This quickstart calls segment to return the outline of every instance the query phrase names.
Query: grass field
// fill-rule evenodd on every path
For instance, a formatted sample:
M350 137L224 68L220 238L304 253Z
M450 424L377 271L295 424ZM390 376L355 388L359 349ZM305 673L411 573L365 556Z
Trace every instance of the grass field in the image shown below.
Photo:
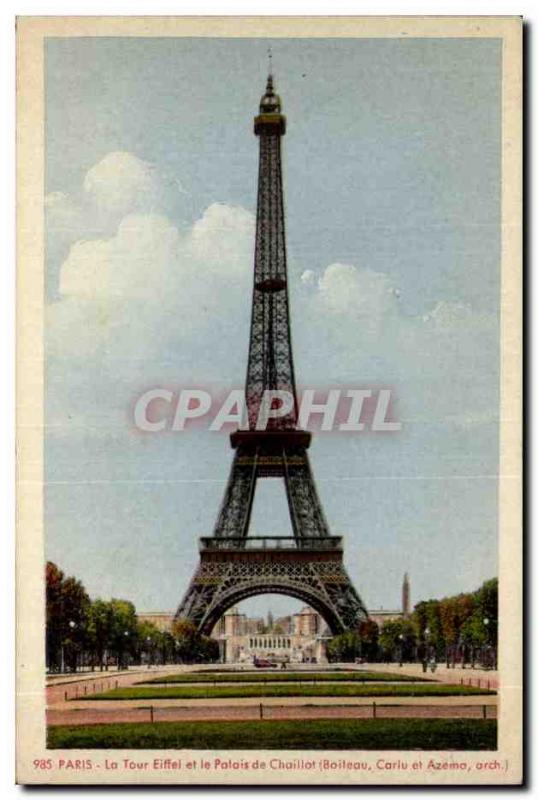
M87 726L53 726L48 728L47 743L48 748L107 748L150 749L154 748L193 749L287 749L310 750L328 749L395 750L491 750L496 748L497 730L495 720L470 720L448 719L408 720L327 720L250 722L177 722L102 724Z
M353 685L332 683L312 685L287 684L265 685L262 683L250 685L237 684L228 686L154 686L134 686L115 689L77 699L90 701L103 699L110 700L190 699L252 697L382 697L425 697L483 695L495 694L495 692L468 686L441 684L422 685L368 684Z
M142 684L212 683L216 681L221 683L268 682L276 683L297 682L305 683L350 681L357 682L392 682L396 681L404 683L427 682L436 682L430 678L401 675L379 672L366 672L350 671L348 672L321 672L317 673L293 672L259 672L189 673L173 674L140 681Z

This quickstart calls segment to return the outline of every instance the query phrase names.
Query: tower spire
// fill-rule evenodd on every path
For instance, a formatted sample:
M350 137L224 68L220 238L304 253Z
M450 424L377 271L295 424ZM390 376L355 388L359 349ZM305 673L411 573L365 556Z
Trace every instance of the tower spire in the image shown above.
M292 406L286 415L270 420L269 429L294 429L297 422L297 405L291 337L288 291L281 157L281 138L286 132L286 120L281 111L281 100L274 90L272 75L268 75L266 90L260 101L259 115L254 119L254 132L259 138L259 172L254 272L250 342L246 384L246 401L250 428L255 430L264 393L268 390L288 392L292 399Z
M409 578L407 570L404 574L402 586L402 613L404 617L408 617L410 613L410 585Z

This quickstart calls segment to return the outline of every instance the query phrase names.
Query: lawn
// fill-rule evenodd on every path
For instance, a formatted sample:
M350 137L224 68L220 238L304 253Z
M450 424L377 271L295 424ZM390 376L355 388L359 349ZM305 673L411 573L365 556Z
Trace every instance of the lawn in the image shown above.
M185 673L168 675L138 682L142 684L212 683L216 681L221 683L266 682L282 683L291 682L299 682L303 683L348 681L359 682L392 682L396 681L404 683L425 682L436 682L429 678L368 671L369 672L348 671L350 672L322 672L316 673L294 672L263 672Z
M209 698L266 697L384 697L423 697L483 695L495 694L495 692L468 686L441 684L422 685L416 684L399 685L395 684L338 684L332 683L312 685L286 684L266 685L261 683L248 685L212 686L136 686L120 688L76 699L89 701L97 700L203 699Z
M47 743L48 748L69 748L90 749L95 748L152 749L159 748L182 749L235 749L360 750L415 750L494 750L497 745L497 729L495 720L432 719L428 720L314 720L302 721L284 720L260 722L256 721L221 722L172 722L105 724L85 726L53 726L48 728Z

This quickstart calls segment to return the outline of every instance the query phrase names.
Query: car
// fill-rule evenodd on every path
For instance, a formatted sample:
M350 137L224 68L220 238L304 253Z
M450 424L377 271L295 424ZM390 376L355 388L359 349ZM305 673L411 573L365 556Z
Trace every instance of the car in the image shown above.
M258 658L254 658L254 666L258 668L274 668L278 666L277 663L264 659Z

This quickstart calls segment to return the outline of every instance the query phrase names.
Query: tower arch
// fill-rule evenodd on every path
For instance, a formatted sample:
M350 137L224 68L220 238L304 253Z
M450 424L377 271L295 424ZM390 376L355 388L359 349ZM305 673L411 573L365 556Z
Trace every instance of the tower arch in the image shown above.
M208 609L199 625L200 632L206 635L210 635L220 618L233 606L251 597L266 594L279 594L297 599L313 608L324 620L333 636L343 632L343 627L334 614L330 604L318 595L315 591L305 588L293 587L283 584L274 583L261 586L238 586L225 594Z

